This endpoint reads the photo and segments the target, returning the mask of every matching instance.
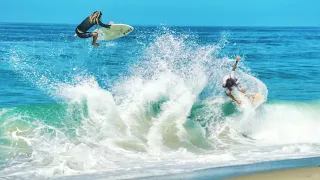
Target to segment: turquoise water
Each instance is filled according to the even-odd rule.
[[[302,157],[319,156],[320,150],[320,120],[317,115],[320,107],[320,76],[319,28],[222,27],[135,27],[135,31],[128,36],[114,41],[102,42],[99,48],[89,46],[91,41],[74,38],[74,25],[16,24],[0,24],[0,29],[4,32],[0,36],[1,87],[0,110],[0,175],[7,177],[20,177],[25,179],[62,178],[78,175],[74,178],[86,179],[87,175],[103,173],[95,179],[136,178],[186,172],[202,169]],[[243,57],[236,72],[247,92],[258,92],[266,96],[265,101],[257,108],[246,105],[238,106],[226,98],[221,87],[222,77],[231,70],[236,54]]]

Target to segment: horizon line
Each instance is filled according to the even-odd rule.
[[[153,24],[146,25],[138,24],[128,24],[128,25],[140,27],[157,27],[161,26],[170,27],[296,27],[320,28],[320,25],[307,26],[303,25],[304,26],[298,25],[294,25],[296,26],[290,25],[285,25],[281,26],[275,25],[169,25],[161,24],[157,25]],[[56,23],[38,22],[0,22],[0,24],[25,24],[50,25],[65,25],[76,26],[79,24],[65,23]],[[125,23],[118,23],[121,24],[127,24]],[[116,22],[115,24],[117,24]]]

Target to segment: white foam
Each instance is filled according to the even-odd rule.
[[[274,144],[281,144],[304,143],[320,143],[319,137],[320,133],[320,122],[317,118],[316,110],[311,106],[305,105],[275,104],[265,105],[264,107],[247,121],[251,122],[243,129],[245,131],[250,130],[250,136],[261,141],[265,143]]]

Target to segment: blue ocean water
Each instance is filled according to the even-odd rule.
[[[0,105],[0,156],[1,176],[29,178],[57,177],[62,178],[66,176],[92,174],[106,172],[101,178],[105,179],[138,178],[149,176],[186,172],[200,169],[281,159],[315,156],[320,155],[320,120],[317,115],[320,105],[320,54],[319,50],[320,28],[316,27],[137,27],[130,35],[113,41],[100,42],[101,47],[91,47],[91,39],[73,38],[75,25],[41,24],[5,24],[0,24],[0,55],[1,92]],[[230,72],[236,55],[240,55],[242,59],[236,72],[244,88],[249,92],[259,92],[266,96],[265,102],[256,108],[236,105],[226,98],[222,86],[222,77]]]

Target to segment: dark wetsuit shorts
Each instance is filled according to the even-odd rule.
[[[78,37],[83,38],[89,38],[93,36],[93,33],[92,32],[88,32],[80,33],[76,28],[76,35],[77,33]]]

